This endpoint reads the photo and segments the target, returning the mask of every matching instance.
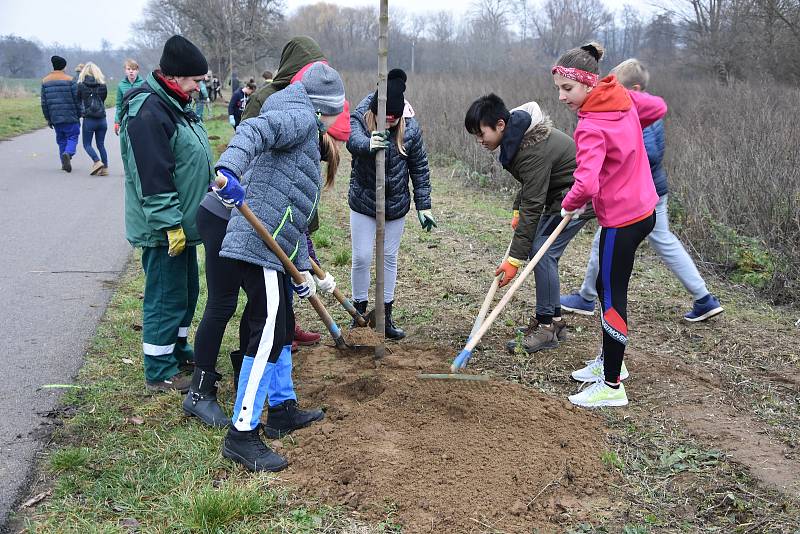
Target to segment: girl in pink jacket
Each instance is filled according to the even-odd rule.
[[[584,407],[623,406],[629,403],[622,382],[629,374],[622,364],[628,337],[627,318],[627,292],[637,247],[652,230],[655,223],[655,207],[658,201],[642,136],[642,129],[665,116],[667,107],[663,99],[641,92],[629,92],[611,75],[599,81],[598,63],[603,53],[602,47],[594,42],[564,53],[552,69],[555,84],[559,90],[559,99],[578,114],[579,121],[574,133],[577,165],[574,184],[562,202],[562,215],[578,216],[590,200],[601,227],[599,272],[596,283],[601,308],[602,352],[584,368],[572,373],[573,378],[594,384],[569,398],[572,403]]]

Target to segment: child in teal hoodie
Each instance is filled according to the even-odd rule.
[[[114,133],[119,136],[120,120],[120,116],[122,109],[122,103],[125,95],[129,90],[140,86],[144,81],[139,75],[139,65],[134,59],[126,59],[124,65],[126,77],[121,80],[118,86],[116,101],[116,108],[114,122]]]

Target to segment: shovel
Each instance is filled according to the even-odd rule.
[[[333,290],[333,295],[342,306],[352,317],[356,322],[359,327],[366,327],[369,321],[360,313],[355,308],[351,301],[337,288]],[[325,277],[325,273],[314,260],[310,258],[312,268],[314,275],[321,279]]]
[[[350,339],[349,348],[361,351],[372,351],[381,341],[373,331],[369,329],[362,330],[360,335],[354,337],[354,329],[350,330]],[[369,321],[359,312],[355,308],[351,301],[337,288],[332,293],[342,306],[353,318],[357,327],[367,327]],[[313,259],[310,259],[313,272],[316,277],[322,279],[326,274]]]
[[[287,272],[297,284],[305,283],[305,279],[297,268],[280,247],[270,233],[245,202],[242,202],[241,206],[236,207],[239,211],[281,262]],[[323,322],[334,340],[337,349],[350,349],[354,348],[345,341],[339,328],[325,308],[323,303],[316,294],[307,299]],[[226,179],[218,177],[216,181],[217,187],[221,189],[226,185]]]

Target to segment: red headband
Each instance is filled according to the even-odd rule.
[[[591,87],[595,87],[598,82],[598,75],[590,72],[575,68],[567,67],[557,65],[552,67],[551,74],[558,74],[564,77],[578,82]]]

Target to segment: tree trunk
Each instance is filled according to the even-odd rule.
[[[377,333],[381,340],[375,349],[375,359],[380,360],[385,354],[385,331],[384,282],[385,258],[384,251],[385,229],[385,150],[377,150],[376,155],[376,260],[375,321]],[[386,81],[388,66],[388,0],[380,0],[378,56],[378,110],[377,125],[378,131],[386,130],[386,114],[387,86]]]

